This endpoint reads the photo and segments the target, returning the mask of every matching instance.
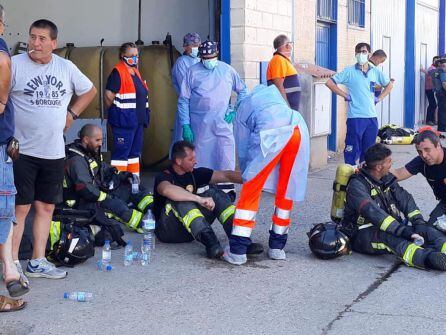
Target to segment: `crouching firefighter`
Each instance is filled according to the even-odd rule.
[[[172,165],[156,177],[154,185],[154,203],[153,210],[156,221],[155,233],[160,241],[167,243],[175,243],[190,242],[196,240],[204,245],[209,258],[220,258],[224,252],[216,235],[211,226],[214,220],[218,219],[227,235],[231,233],[235,207],[232,203],[228,194],[217,188],[214,184],[225,182],[242,183],[240,172],[232,171],[215,171],[204,167],[194,168],[196,161],[195,146],[188,141],[177,141],[171,148]],[[263,252],[262,246],[254,243],[248,253],[257,254]]]
[[[133,194],[131,184],[132,176],[131,172],[120,172],[115,168],[102,161],[100,150],[102,143],[102,131],[100,127],[87,123],[79,132],[79,139],[67,146],[66,152],[67,158],[65,169],[64,202],[71,207],[81,209],[96,209],[100,212],[104,211],[108,217],[116,219],[131,229],[142,233],[140,227],[144,213],[150,209],[154,198],[140,184],[138,193]]]
[[[365,154],[365,166],[350,178],[346,191],[346,203],[344,213],[344,217],[341,222],[341,231],[350,238],[351,246],[354,251],[367,254],[377,254],[392,253],[399,257],[406,265],[424,269],[432,269],[446,271],[446,236],[431,226],[427,225],[414,201],[413,197],[397,183],[395,176],[389,173],[392,163],[391,150],[382,144],[375,144],[368,149]],[[404,224],[405,221],[409,221],[411,225]],[[406,220],[402,219],[403,214]]]

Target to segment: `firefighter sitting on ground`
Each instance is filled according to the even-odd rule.
[[[177,141],[172,147],[171,157],[172,165],[156,177],[154,185],[154,201],[153,210],[156,220],[156,227],[155,232],[159,240],[166,243],[175,243],[190,242],[195,239],[204,245],[209,258],[220,258],[224,252],[216,235],[211,226],[216,217],[220,221],[227,235],[231,234],[235,209],[228,194],[217,188],[214,184],[227,182],[236,183],[242,183],[240,171],[217,171],[203,167],[195,168],[196,162],[195,146],[188,141]],[[258,254],[263,252],[263,246],[254,242],[248,250],[247,254]]]
[[[441,252],[446,252],[446,236],[441,232],[426,224],[420,211],[416,205],[412,196],[397,183],[395,176],[389,173],[392,163],[391,150],[382,144],[375,144],[368,149],[365,154],[365,166],[350,178],[346,191],[346,202],[341,231],[348,235],[353,250],[364,254],[376,254],[393,253],[403,260],[407,265],[419,268],[446,271],[446,255]],[[411,225],[404,224],[401,214],[409,221]]]
[[[79,132],[79,139],[66,147],[66,154],[67,158],[65,167],[64,200],[65,204],[77,209],[102,209],[109,215],[124,224],[130,229],[142,232],[140,227],[144,213],[148,211],[153,201],[153,197],[139,184],[137,193],[133,194],[132,189],[132,172],[120,172],[115,168],[102,161],[100,150],[102,143],[102,131],[100,127],[90,124],[85,124]]]

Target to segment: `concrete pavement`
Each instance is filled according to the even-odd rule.
[[[101,256],[98,248],[95,258],[69,271],[69,276],[63,280],[31,279],[32,291],[25,297],[29,304],[24,311],[0,315],[0,334],[321,334],[395,334],[399,333],[424,334],[437,334],[446,332],[444,274],[411,269],[399,264],[393,256],[374,257],[355,254],[330,261],[319,260],[312,256],[308,247],[306,233],[314,223],[329,221],[333,177],[339,158],[330,161],[328,167],[310,174],[306,202],[295,206],[292,217],[293,225],[286,249],[288,259],[284,261],[273,261],[262,255],[251,260],[244,266],[237,267],[218,261],[205,259],[204,247],[197,243],[170,245],[157,243],[153,261],[148,267],[135,266],[123,267],[121,250],[112,251],[113,270],[109,273],[96,272],[95,261]],[[420,175],[401,184],[412,193],[426,218],[436,203],[432,191]],[[264,194],[253,239],[267,246],[268,232],[274,199],[270,194]],[[95,295],[91,303],[65,302],[62,298],[64,291],[90,291]],[[392,146],[396,168],[416,155],[413,146]],[[214,225],[220,239],[226,242],[223,230],[216,221]],[[131,233],[126,236],[138,246],[141,236]],[[2,286],[0,294],[4,294],[6,289]]]

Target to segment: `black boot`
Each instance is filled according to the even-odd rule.
[[[438,252],[432,252],[426,257],[425,264],[426,268],[436,270],[442,271],[446,271],[446,255],[442,253]]]
[[[262,254],[264,250],[263,245],[260,243],[254,243],[254,242],[250,244],[247,249],[247,255],[255,255]]]
[[[205,245],[207,254],[207,257],[213,259],[218,259],[223,255],[224,251],[221,246],[214,232],[211,227],[206,227],[197,234],[195,238],[198,241]]]

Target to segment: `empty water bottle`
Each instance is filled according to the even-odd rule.
[[[144,239],[141,248],[141,258],[140,258],[142,267],[143,266],[148,266],[151,260],[151,249],[150,244],[146,241]]]
[[[102,263],[106,264],[106,265],[111,263],[111,249],[110,242],[109,240],[105,240],[104,247],[103,245],[102,252]]]
[[[443,215],[437,218],[437,220],[433,223],[434,227],[435,227],[439,230],[446,233],[446,214]]]
[[[133,174],[132,179],[132,194],[137,194],[139,191],[139,187],[140,179],[138,175],[137,174]]]
[[[127,266],[131,265],[133,262],[133,247],[131,243],[132,242],[128,242],[125,248],[124,253],[124,265]]]
[[[112,266],[112,265],[108,263],[104,263],[104,262],[100,260],[101,261],[96,262],[98,271],[102,271],[107,272],[111,271],[113,267]]]
[[[74,301],[83,302],[91,301],[93,298],[93,294],[88,292],[65,292],[64,295],[64,299],[66,300],[70,300]]]
[[[155,219],[151,210],[149,209],[143,218],[143,233],[144,231],[143,238],[143,243],[146,242],[149,246],[151,250],[155,250],[155,239],[153,235],[153,233],[155,229]]]

